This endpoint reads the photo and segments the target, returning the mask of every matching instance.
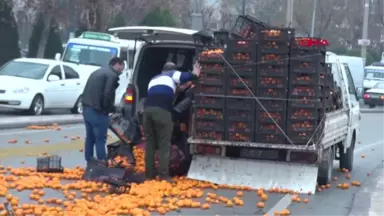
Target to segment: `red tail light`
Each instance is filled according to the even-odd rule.
[[[124,100],[126,104],[133,104],[134,102],[134,89],[133,87],[129,87],[126,89],[126,93],[124,99]]]
[[[370,98],[370,95],[368,94],[364,94],[364,96],[363,96],[365,99]]]
[[[197,146],[196,144],[196,149],[197,153],[202,154],[217,155],[221,155],[222,149],[223,148],[209,145],[198,144]]]

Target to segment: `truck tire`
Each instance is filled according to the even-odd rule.
[[[324,185],[328,184],[332,181],[333,173],[333,164],[335,156],[334,149],[335,148],[331,147],[323,151],[323,159],[319,166],[318,175],[318,184],[320,185]]]
[[[351,142],[351,144],[349,148],[347,150],[345,154],[342,148],[340,154],[340,169],[347,169],[350,171],[352,171],[353,167],[354,155],[355,139],[355,135],[353,135]]]

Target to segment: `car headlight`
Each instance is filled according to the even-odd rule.
[[[14,89],[13,92],[14,93],[27,93],[31,90],[27,87],[25,87],[23,88]]]

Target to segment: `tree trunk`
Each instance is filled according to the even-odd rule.
[[[49,35],[51,24],[52,19],[52,15],[48,15],[47,18],[44,23],[44,30],[43,30],[41,39],[39,43],[37,54],[37,58],[44,58],[45,47],[46,47]]]

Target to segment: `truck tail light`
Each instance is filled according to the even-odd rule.
[[[221,155],[222,149],[221,147],[214,146],[201,144],[197,144],[196,147],[196,149],[197,153],[201,154],[216,155]]]
[[[124,98],[124,102],[127,104],[133,104],[134,102],[134,88],[132,87],[128,87],[126,90],[125,96]]]

